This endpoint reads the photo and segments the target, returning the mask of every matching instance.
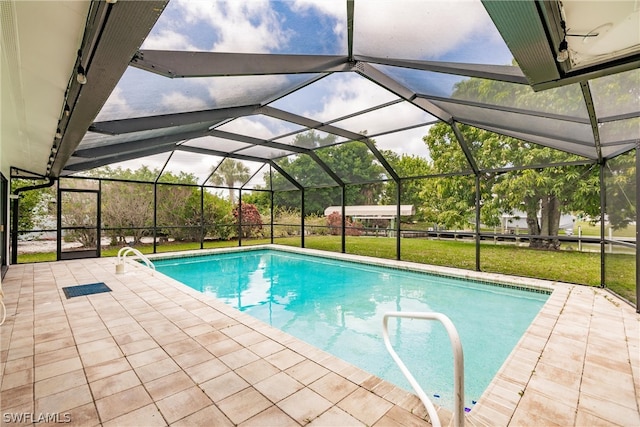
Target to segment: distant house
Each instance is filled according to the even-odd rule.
[[[501,222],[502,232],[506,233],[517,230],[526,231],[528,227],[527,222],[527,213],[520,211],[515,211],[511,214],[504,213],[501,217]],[[562,214],[560,220],[559,229],[564,230],[568,234],[572,233],[576,218],[574,215],[568,214]],[[541,215],[538,213],[538,223],[541,219]]]
[[[367,227],[384,228],[394,229],[397,217],[397,205],[354,205],[352,206],[345,206],[345,216],[354,220],[358,220]],[[415,214],[415,207],[412,205],[400,205],[400,216],[411,216]],[[342,206],[331,206],[325,209],[324,213],[327,217],[335,212],[342,214]]]
[[[353,206],[345,206],[345,216],[355,219],[395,219],[397,216],[397,205],[355,205]],[[415,214],[415,209],[413,205],[400,205],[400,216],[411,216]],[[328,216],[335,212],[342,214],[342,206],[330,206],[324,210],[325,216]]]

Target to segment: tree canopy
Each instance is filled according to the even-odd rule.
[[[20,193],[18,220],[18,226],[20,230],[32,230],[30,229],[45,227],[41,219],[48,214],[50,214],[49,203],[55,200],[54,191],[51,187],[31,191],[27,191]],[[12,193],[21,188],[42,184],[42,181],[38,181],[29,179],[12,179],[11,184],[11,189]]]
[[[330,135],[323,137],[314,131],[296,135],[294,145],[310,148],[314,147],[319,160],[331,170],[346,184],[346,203],[351,205],[366,204],[375,204],[380,200],[384,185],[381,181],[384,177],[384,168],[378,164],[374,155],[363,142],[353,141],[337,144],[335,135]],[[304,153],[279,159],[277,163],[287,174],[306,188],[311,189],[306,191],[305,206],[305,213],[323,214],[325,207],[342,204],[341,192],[334,189],[338,184],[313,157]],[[300,209],[300,195],[298,191],[278,192],[275,202],[278,206],[295,209]],[[274,174],[271,178],[272,188],[291,188],[291,185],[282,174]],[[270,182],[269,177],[265,177],[265,182]]]
[[[481,222],[487,226],[496,226],[500,224],[500,215],[505,214],[517,215],[522,211],[526,216],[529,235],[536,236],[558,236],[561,213],[582,212],[597,218],[599,210],[599,200],[598,169],[592,164],[574,166],[550,166],[507,172],[482,173],[480,182],[481,202]],[[577,156],[512,138],[499,135],[477,128],[461,125],[460,130],[474,158],[487,170],[503,168],[505,164],[518,165],[550,165],[581,160],[586,160]],[[475,184],[472,176],[454,176],[436,179],[422,192],[423,196],[438,200],[438,210],[435,220],[449,226],[459,226],[473,222],[473,214],[475,210]],[[461,169],[466,161],[463,151],[450,146],[459,144],[453,130],[449,125],[442,123],[433,126],[425,139],[434,158],[433,162],[434,172],[445,173],[451,170],[451,165],[458,165]],[[531,238],[531,247],[559,248],[559,239]]]
[[[242,162],[229,158],[225,158],[219,165],[212,167],[212,174],[208,181],[210,183],[214,185],[223,185],[229,188],[229,200],[231,204],[235,204],[235,191],[236,185],[245,183],[250,177],[250,170]]]
[[[533,236],[558,236],[561,213],[580,212],[597,218],[599,211],[599,191],[598,168],[591,164],[566,166],[570,162],[587,161],[585,158],[470,126],[460,125],[459,129],[478,168],[488,172],[481,175],[481,221],[488,226],[498,226],[501,213],[516,215],[520,212],[526,214],[528,233]],[[524,86],[471,78],[458,83],[455,88],[454,97],[496,104],[506,103],[534,110],[553,108],[556,113],[575,115],[585,108],[576,92],[563,88],[531,96],[531,88]],[[475,200],[475,186],[465,177],[437,178],[434,184],[438,188],[423,190],[440,201],[438,220],[442,220],[444,211],[445,224],[463,224],[471,221]],[[470,166],[451,126],[443,122],[433,126],[424,139],[429,148],[435,173],[446,173],[455,170],[469,170]],[[531,247],[559,248],[559,240],[551,238],[531,239]],[[515,166],[527,168],[504,173],[498,170]]]
[[[612,160],[607,163],[605,169],[605,182],[607,190],[606,196],[607,206],[607,217],[613,229],[624,228],[636,219],[637,203],[636,174],[638,173],[635,166],[637,153],[635,151],[631,151]]]

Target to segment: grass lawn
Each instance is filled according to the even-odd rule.
[[[574,235],[578,235],[578,227],[580,227],[582,231],[582,236],[591,236],[600,237],[600,224],[592,224],[588,222],[580,221],[582,222],[576,222],[573,228],[574,230]],[[612,231],[612,235],[615,237],[636,237],[636,225],[629,225],[622,229]],[[605,234],[607,238],[609,235],[609,226],[606,226]]]
[[[481,271],[491,272],[594,286],[600,286],[600,253],[594,253],[571,251],[545,251],[507,245],[496,245],[484,242],[481,246]],[[401,258],[406,261],[475,270],[475,246],[473,242],[461,241],[417,239],[402,239],[401,244]],[[631,255],[608,254],[606,258],[607,262],[607,287],[632,302],[636,302],[635,287],[635,257]],[[390,259],[396,259],[396,242],[395,238],[357,237],[347,236],[346,241],[346,253],[371,256]],[[334,236],[310,236],[305,239],[305,247],[310,248],[337,252],[341,251],[341,238]],[[276,239],[279,244],[299,246],[299,238]]]
[[[600,286],[600,253],[570,251],[551,251],[537,250],[509,245],[496,245],[492,243],[481,243],[480,262],[482,271],[536,278],[595,286]],[[414,238],[401,240],[401,256],[403,260],[435,265],[475,270],[475,243],[470,241],[435,240]],[[623,297],[635,303],[636,299],[635,282],[635,256],[623,254],[606,254],[606,281],[609,288]],[[346,236],[346,253],[392,259],[396,259],[396,238]],[[341,236],[307,236],[304,247],[335,252],[341,252]],[[172,243],[157,245],[157,252],[181,251],[201,248],[199,243]],[[21,254],[18,259],[19,263],[55,261],[56,257],[55,253]],[[239,245],[237,241],[205,242],[204,248],[234,247]],[[300,237],[276,238],[275,243],[290,246],[300,247]],[[269,239],[243,240],[243,246],[270,243]],[[104,248],[101,252],[102,257],[116,256],[119,248]],[[148,254],[153,252],[153,245],[141,245],[135,247],[142,252]]]

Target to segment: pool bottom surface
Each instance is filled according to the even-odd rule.
[[[456,326],[461,338],[465,356],[465,407],[472,408],[546,300],[548,295],[445,277],[270,250],[261,250],[154,261],[158,270],[197,290],[210,295],[269,324],[408,390],[410,386],[386,351],[381,335],[383,313],[391,311],[434,311],[446,314]],[[405,319],[389,321],[390,333],[394,347],[435,404],[453,408],[453,363],[451,346],[443,327],[437,323]]]

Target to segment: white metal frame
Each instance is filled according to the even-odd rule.
[[[453,425],[457,427],[464,427],[464,360],[461,342],[457,331],[452,321],[445,314],[434,312],[389,312],[384,314],[383,319],[383,337],[386,348],[402,372],[409,382],[427,410],[431,423],[435,427],[440,427],[441,425],[436,408],[392,347],[389,337],[388,330],[388,318],[393,317],[429,320],[436,320],[443,324],[449,336],[452,346],[454,358],[454,387],[455,401]]]

